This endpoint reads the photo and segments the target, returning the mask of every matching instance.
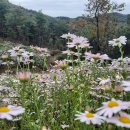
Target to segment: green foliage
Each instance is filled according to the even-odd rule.
[[[25,45],[33,44],[34,45],[43,46],[47,46],[53,48],[57,48],[57,44],[61,44],[62,47],[62,43],[59,42],[60,39],[59,38],[63,33],[67,33],[68,32],[68,28],[66,22],[59,19],[58,19],[44,15],[41,11],[38,12],[30,10],[24,9],[23,7],[14,5],[8,2],[9,1],[2,1],[4,0],[0,1],[0,19],[1,17],[0,24],[0,36],[4,38],[8,38],[10,40],[19,42],[24,44]],[[50,39],[52,40],[51,43],[51,45],[49,45],[50,41]]]

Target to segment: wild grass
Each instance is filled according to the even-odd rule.
[[[116,88],[122,85],[122,81],[129,80],[129,72],[127,64],[125,61],[125,58],[123,58],[123,52],[121,56],[122,61],[117,60],[108,62],[107,60],[101,60],[99,55],[93,55],[93,57],[89,59],[82,60],[80,53],[81,53],[80,48],[77,53],[77,58],[72,55],[68,55],[66,63],[62,61],[59,62],[49,70],[38,73],[34,71],[35,67],[26,65],[22,68],[20,63],[16,62],[17,66],[16,71],[17,75],[13,75],[9,73],[1,74],[0,86],[1,100],[1,107],[13,104],[25,108],[25,112],[17,117],[14,117],[15,120],[11,121],[4,119],[0,119],[0,130],[48,130],[46,129],[55,130],[110,130],[123,130],[124,128],[114,125],[105,121],[100,125],[88,124],[75,120],[77,112],[83,112],[88,111],[93,113],[97,113],[96,109],[101,107],[103,102],[109,101],[113,98],[119,100],[126,101],[130,100],[129,92],[125,92],[122,88]],[[24,77],[20,77],[18,74],[19,70],[24,73],[25,71],[30,74],[28,78]],[[110,79],[109,82],[106,82],[107,79]],[[101,83],[101,81],[105,81],[106,83]],[[129,113],[129,109],[125,112]],[[74,60],[78,59],[77,62]]]

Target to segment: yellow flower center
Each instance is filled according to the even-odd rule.
[[[18,56],[21,56],[21,52],[19,50],[17,53]]]
[[[92,58],[96,60],[100,59],[100,56],[98,55],[93,55]]]
[[[2,55],[1,58],[4,59],[8,59],[8,55]]]
[[[124,117],[120,117],[118,120],[123,123],[128,124],[130,124],[130,118],[125,116]]]
[[[121,41],[117,40],[114,42],[118,43]]]
[[[60,64],[56,66],[64,70],[65,68],[66,70],[67,65],[65,64]]]
[[[91,113],[87,113],[85,116],[88,118],[93,118],[94,116],[95,115]]]
[[[26,81],[27,79],[24,75],[20,77],[21,82],[22,81]]]
[[[105,86],[99,86],[99,88],[103,89],[107,89],[106,88]]]
[[[0,113],[10,112],[9,111],[11,110],[7,107],[1,107],[0,109]]]
[[[102,80],[106,80],[107,79],[103,77]]]
[[[112,108],[115,107],[120,105],[115,101],[111,101],[108,103],[108,107]]]
[[[76,44],[77,46],[81,44],[77,42]]]

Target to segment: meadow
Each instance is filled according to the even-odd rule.
[[[99,54],[101,53],[93,54],[91,51],[92,46],[90,46],[88,39],[83,37],[68,33],[61,36],[66,42],[67,50],[62,52],[62,55],[66,58],[62,60],[56,60],[54,64],[48,65],[48,59],[51,54],[47,48],[42,48],[35,46],[31,46],[25,47],[21,46],[17,46],[3,52],[0,58],[0,69],[4,70],[0,76],[0,130],[123,130],[130,129],[130,92],[130,58],[124,56],[123,48],[126,44],[127,40],[126,36],[121,36],[108,42],[109,46],[113,48],[118,48],[120,52],[120,57],[117,59],[112,59],[106,54]]]

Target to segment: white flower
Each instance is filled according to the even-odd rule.
[[[126,45],[127,39],[125,36],[120,36],[119,38],[115,39],[112,40],[114,41],[109,41],[109,45],[114,46],[122,47],[120,46],[125,45]]]
[[[73,55],[78,56],[78,53],[75,52],[70,50],[65,50],[67,51],[62,51],[62,54],[67,54],[69,56]]]
[[[123,112],[120,112],[119,115],[121,116],[116,116],[109,119],[107,119],[108,124],[109,123],[112,123],[118,126],[125,127],[126,128],[130,128],[130,115]]]
[[[104,85],[108,83],[110,83],[111,79],[110,81],[110,78],[98,78],[99,82],[100,80],[99,85]]]
[[[38,54],[39,55],[43,57],[43,56],[50,56],[48,49],[47,48],[41,48],[37,46],[30,46],[30,48],[37,52]],[[41,53],[39,54],[39,53]],[[32,54],[33,54],[33,53]],[[33,56],[33,55],[32,56]]]
[[[22,57],[26,58],[27,57],[33,57],[34,56],[33,52],[29,52],[25,51],[22,53]]]
[[[60,61],[62,60],[56,60],[55,63],[56,65],[53,67],[63,69],[67,68],[67,61],[65,60]]]
[[[109,56],[106,54],[104,54],[100,56],[100,59],[103,60],[110,60]]]
[[[45,126],[44,127],[43,125],[42,130],[51,130]]]
[[[11,57],[14,57],[21,56],[23,52],[24,54],[25,50],[20,47],[15,47],[12,49],[7,51],[9,52]]]
[[[111,99],[113,100],[106,102],[101,103],[104,105],[96,110],[98,111],[97,114],[102,115],[106,117],[108,116],[110,119],[113,115],[114,114],[115,114],[121,111],[122,110],[129,109],[130,105],[130,102],[124,102],[120,100]]]
[[[80,121],[85,123],[88,124],[96,124],[101,125],[99,124],[103,123],[105,118],[96,114],[91,113],[87,111],[83,112],[85,113],[79,113],[74,116],[78,117],[74,120],[80,120]]]
[[[61,129],[69,128],[69,125],[64,124],[60,126],[63,128]]]
[[[110,70],[122,70],[122,67],[119,65],[121,65],[119,61],[119,59],[113,59],[110,67],[109,66]]]
[[[93,54],[90,52],[85,52],[85,58],[88,59],[100,60],[104,61],[105,60],[110,60],[110,59],[107,54],[105,54],[101,55],[100,53],[94,54]]]
[[[25,109],[20,106],[18,107],[10,105],[6,107],[0,107],[0,118],[2,119],[13,120],[13,116],[17,116],[23,113],[24,113]]]
[[[15,63],[12,61],[5,61],[7,62],[3,62],[0,64],[5,65],[13,65]]]
[[[119,74],[117,75],[116,76],[116,81],[119,82],[122,80],[123,80],[123,76]]]
[[[21,50],[21,46],[16,46],[18,47],[15,47],[10,50],[8,50],[8,52],[17,51],[15,52],[19,51],[24,52],[26,50],[22,49]]]
[[[68,33],[69,34],[64,34],[60,37],[67,39],[73,40],[76,36],[76,35]]]
[[[128,92],[129,90],[130,92],[130,81],[122,81],[122,85],[120,85],[124,87],[124,91]]]
[[[92,88],[92,89],[97,90],[110,90],[111,88],[111,86],[107,85],[102,85],[98,86],[96,88]]]
[[[67,44],[68,48],[71,48],[76,47],[77,50],[78,46],[80,48],[89,48],[89,46],[88,39],[80,36],[75,37],[72,41],[73,42],[68,42]]]

